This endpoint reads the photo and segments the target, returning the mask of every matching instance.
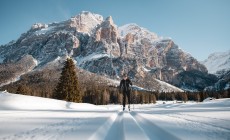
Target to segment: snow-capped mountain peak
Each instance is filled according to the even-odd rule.
[[[137,36],[138,37],[143,37],[143,36],[147,37],[151,39],[158,39],[158,38],[157,34],[151,32],[144,28],[139,26],[135,23],[129,23],[131,24],[127,24],[122,26],[118,28],[119,34],[123,37],[127,35],[128,34],[132,34]]]
[[[209,73],[215,74],[217,72],[222,70],[226,71],[230,69],[230,49],[229,51],[223,52],[218,52],[210,54],[206,60],[202,62],[207,68]]]
[[[100,15],[96,14],[86,11],[82,11],[81,13],[75,16],[70,19],[70,26],[72,27],[76,27],[76,30],[79,32],[90,33],[95,27],[103,22],[103,17]]]
[[[84,11],[79,14],[65,21],[47,24],[39,23],[34,24],[29,31],[23,33],[19,39],[15,42],[4,45],[0,47],[0,63],[15,63],[28,54],[30,55],[39,62],[35,69],[51,66],[49,64],[55,65],[59,62],[59,58],[71,57],[77,61],[77,65],[83,69],[99,75],[105,75],[111,78],[120,77],[125,72],[138,84],[145,88],[152,89],[154,84],[152,80],[156,79],[176,85],[179,87],[185,83],[193,85],[202,85],[201,89],[210,84],[205,82],[208,80],[198,80],[195,73],[193,79],[183,78],[187,75],[186,71],[198,71],[204,76],[207,72],[206,68],[198,62],[195,58],[191,57],[177,46],[172,39],[158,37],[155,33],[151,32],[146,29],[135,24],[127,24],[118,28],[111,16],[107,17],[104,21],[102,16],[90,12]],[[196,84],[201,82],[203,84]],[[192,72],[188,74],[194,74]]]

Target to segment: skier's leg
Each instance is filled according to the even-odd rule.
[[[128,103],[129,105],[128,106],[130,112],[130,106],[131,102],[130,97],[130,91],[127,91]]]
[[[125,109],[126,99],[126,95],[124,91],[123,92],[123,112]]]

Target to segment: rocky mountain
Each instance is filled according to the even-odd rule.
[[[30,69],[25,73],[32,72],[41,71],[45,69],[60,69],[59,65],[66,57],[70,57],[76,60],[76,65],[81,69],[118,81],[123,73],[128,73],[129,76],[136,85],[149,90],[174,91],[181,91],[180,89],[170,86],[163,85],[169,88],[160,88],[165,81],[180,88],[195,90],[202,90],[206,87],[216,83],[216,77],[209,74],[205,66],[200,63],[189,54],[180,49],[171,39],[160,37],[144,28],[140,27],[135,24],[128,24],[121,27],[116,26],[111,16],[110,16],[105,19],[102,16],[88,12],[83,12],[63,22],[46,24],[38,23],[34,24],[27,32],[22,34],[18,40],[9,43],[0,47],[0,66],[4,71],[5,65],[9,64],[14,65],[24,58],[29,56],[31,59],[31,63],[35,62],[36,66],[33,65],[32,69]],[[19,75],[26,72],[22,71]]]
[[[202,62],[207,68],[209,73],[215,74],[218,78],[218,81],[212,86],[207,87],[206,90],[225,90],[230,88],[230,49],[229,51],[223,52],[213,53],[209,55],[209,56],[206,60]]]
[[[207,59],[202,62],[202,64],[204,64],[207,68],[209,73],[216,74],[220,73],[220,71],[226,71],[230,70],[230,49],[229,51],[223,52],[213,53],[209,55]]]

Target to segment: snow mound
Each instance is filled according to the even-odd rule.
[[[0,94],[0,110],[8,110],[12,109],[13,110],[17,109],[26,110],[62,110],[66,109],[85,110],[83,111],[92,110],[104,110],[107,108],[96,106],[91,104],[85,103],[79,103],[67,102],[65,101],[52,99],[39,97],[30,96],[15,94],[9,93],[5,91],[1,91]]]
[[[209,102],[213,100],[215,100],[215,98],[210,97],[206,98],[203,102]]]
[[[210,107],[211,106],[227,107],[229,107],[230,105],[230,98],[217,99],[213,98],[208,98],[203,101],[204,103],[204,105],[206,105]]]

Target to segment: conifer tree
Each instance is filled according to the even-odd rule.
[[[187,93],[182,93],[182,98],[185,104],[188,100]]]
[[[154,94],[152,94],[153,99],[152,97],[152,99],[154,104],[156,103],[156,95]]]
[[[200,93],[196,93],[195,100],[198,102],[200,102],[201,96],[200,98]]]
[[[81,102],[80,89],[79,91],[78,79],[76,74],[75,67],[73,60],[69,58],[67,58],[67,59],[62,70],[61,75],[59,79],[59,81],[56,87],[53,95],[55,99],[66,100],[66,101],[77,102]]]
[[[27,86],[23,85],[19,85],[17,89],[16,94],[19,94],[28,95],[29,91],[29,88]]]

